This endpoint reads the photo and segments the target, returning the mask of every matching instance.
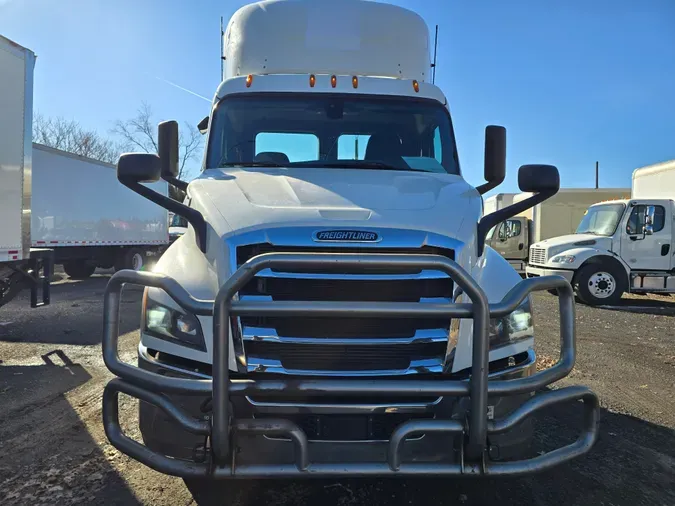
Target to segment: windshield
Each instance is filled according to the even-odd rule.
[[[170,225],[172,227],[187,227],[187,220],[183,217],[179,215],[173,215]]]
[[[625,204],[608,204],[606,205],[599,205],[590,207],[585,214],[576,231],[577,234],[587,233],[596,235],[609,236],[613,235],[622,216],[625,208]]]
[[[229,97],[221,101],[213,115],[207,158],[207,167],[255,166],[312,167],[401,170],[459,174],[459,169],[450,117],[446,109],[436,101],[400,97],[392,98],[358,95],[308,94],[251,94]]]

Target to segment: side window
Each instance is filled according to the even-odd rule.
[[[627,235],[638,235],[643,233],[643,228],[645,224],[645,213],[647,206],[645,205],[636,205],[633,209],[629,217],[626,228]],[[655,206],[655,212],[653,230],[655,233],[660,231],[664,228],[665,222],[665,208],[662,206]]]
[[[262,157],[266,161],[278,163],[282,165],[289,162],[308,161],[314,161],[319,159],[319,140],[314,134],[304,133],[289,133],[267,132],[259,132],[255,138],[255,152],[256,158]]]
[[[440,129],[441,128],[437,127],[434,132],[433,144],[434,154],[434,158],[440,163],[442,163],[442,146],[440,134]]]
[[[519,236],[521,233],[521,222],[517,220],[507,220],[500,225],[498,238],[502,241],[506,241],[507,239]]]
[[[363,160],[365,157],[365,153],[370,135],[348,134],[343,134],[338,137],[337,142],[337,157],[341,160]]]

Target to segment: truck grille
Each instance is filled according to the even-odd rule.
[[[400,374],[423,369],[429,371],[429,365],[441,366],[446,350],[449,320],[413,319],[346,318],[243,317],[239,321],[249,370],[256,371],[282,372],[288,370],[354,374],[360,372],[391,374]],[[261,272],[238,293],[240,298],[272,300],[328,301],[447,302],[452,296],[453,286],[451,278],[440,272],[412,270],[358,272],[310,271],[279,272],[267,269]],[[372,247],[368,248],[294,247],[275,247],[269,244],[239,246],[236,253],[238,266],[256,255],[270,252],[375,253],[435,254],[453,258],[453,250],[428,247],[409,249]]]
[[[530,250],[529,263],[534,265],[541,264],[545,264],[547,260],[546,249],[533,247]]]

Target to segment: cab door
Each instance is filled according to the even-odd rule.
[[[526,258],[529,251],[527,219],[523,217],[513,217],[501,223],[495,233],[493,238],[492,247],[506,259],[522,259]]]
[[[665,202],[661,200],[632,201],[624,219],[621,240],[621,256],[632,270],[661,270],[665,271],[671,269],[671,259],[673,255],[672,246],[672,207],[669,202]],[[653,206],[653,216],[650,223],[649,211]]]

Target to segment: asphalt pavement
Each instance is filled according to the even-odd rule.
[[[226,482],[222,489],[223,504],[234,505],[427,505],[627,505],[675,505],[675,297],[629,297],[613,308],[591,308],[577,304],[578,357],[575,371],[560,384],[586,384],[599,394],[603,408],[599,441],[589,455],[539,475],[515,479],[375,479]],[[24,294],[0,310],[0,504],[61,504],[186,505],[194,502],[181,481],[153,471],[119,453],[107,443],[101,423],[101,393],[110,376],[100,356],[102,297],[108,275],[98,274],[88,280],[77,282],[64,279],[54,285],[51,306],[31,310]],[[578,407],[560,406],[538,415],[535,446],[546,449],[574,440],[580,420]],[[535,298],[536,350],[543,365],[556,359],[559,343],[556,297],[545,293]],[[141,291],[132,288],[123,294],[120,349],[123,359],[133,362],[137,346]],[[128,434],[138,439],[136,401],[124,397],[119,411]]]

